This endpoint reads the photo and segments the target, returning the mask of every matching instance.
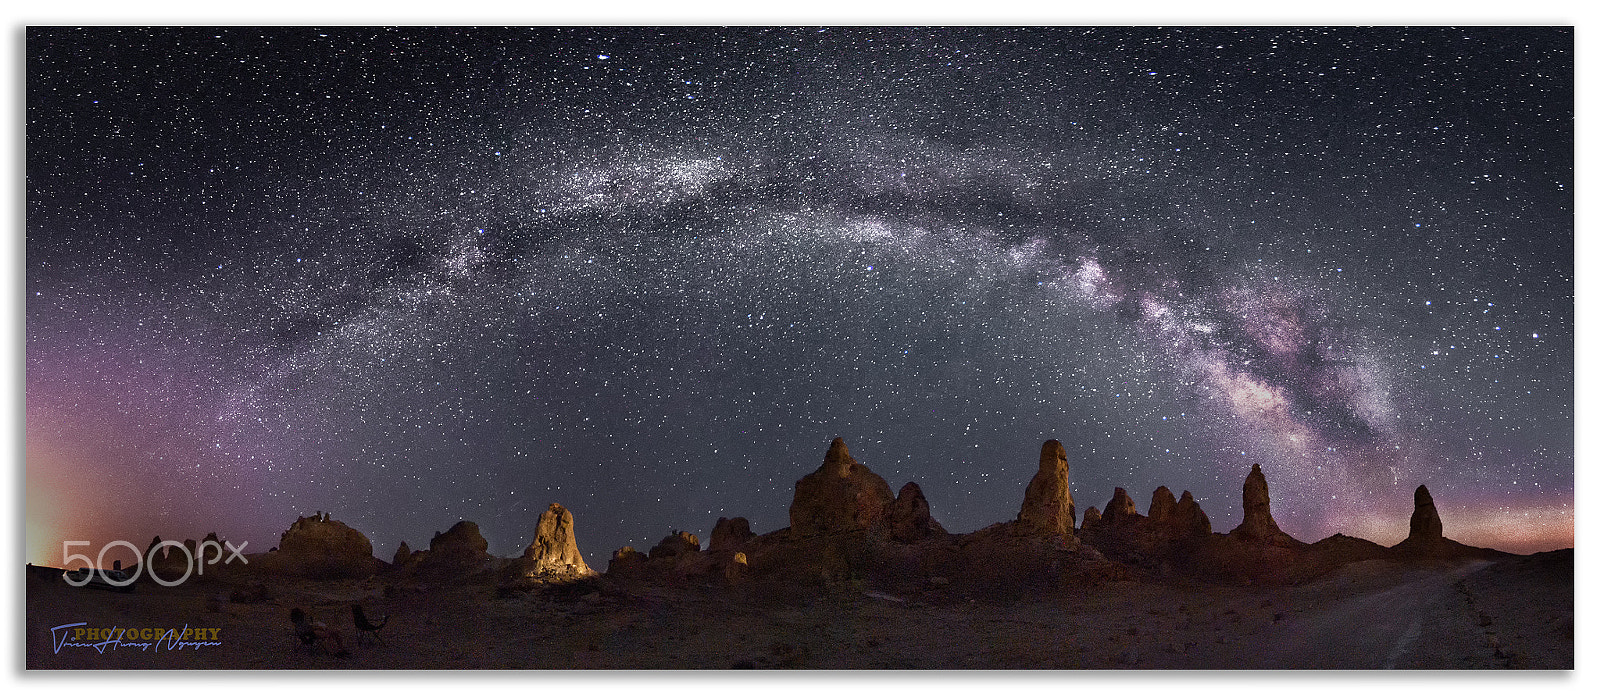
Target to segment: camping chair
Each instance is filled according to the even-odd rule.
[[[316,633],[311,628],[309,618],[302,618],[302,620],[294,621],[294,625],[289,634],[295,639],[297,644],[296,649],[305,651],[309,653],[330,653],[327,645],[317,637]],[[295,616],[295,612],[291,612],[291,621]]]
[[[385,615],[376,624],[368,620],[360,604],[352,604],[351,608],[353,622],[359,631],[357,636],[358,640],[364,636],[370,636],[376,643],[385,644],[379,632],[386,625],[391,616]]]

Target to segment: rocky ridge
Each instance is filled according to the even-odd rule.
[[[403,542],[390,564],[377,560],[365,535],[322,514],[296,519],[273,552],[255,555],[267,570],[318,578],[363,578],[382,573],[396,581],[476,581],[471,578],[497,576],[503,588],[592,581],[661,583],[692,582],[732,587],[752,582],[823,583],[864,580],[904,590],[932,587],[997,595],[1067,583],[1114,581],[1140,575],[1185,575],[1207,581],[1297,583],[1354,561],[1377,560],[1437,562],[1505,554],[1460,544],[1445,537],[1439,511],[1425,485],[1417,488],[1409,538],[1391,548],[1339,534],[1310,545],[1285,534],[1273,520],[1266,476],[1259,465],[1252,466],[1242,488],[1244,521],[1227,533],[1213,532],[1210,519],[1189,490],[1176,497],[1168,486],[1157,486],[1143,516],[1126,489],[1118,487],[1103,509],[1088,507],[1078,528],[1064,446],[1057,440],[1045,441],[1015,519],[969,533],[951,534],[938,522],[920,485],[908,481],[893,495],[886,481],[852,456],[843,439],[833,439],[819,468],[797,481],[789,511],[791,526],[757,535],[745,517],[718,518],[705,549],[696,534],[674,529],[646,553],[627,546],[614,552],[603,576],[589,567],[577,545],[572,513],[557,503],[540,515],[532,542],[519,558],[494,558],[477,524],[464,520],[435,535],[427,550],[414,551]],[[158,555],[148,560],[154,568],[173,560]]]

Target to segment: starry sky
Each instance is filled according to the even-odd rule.
[[[815,469],[835,435],[894,488],[915,479],[944,526],[960,533],[1014,518],[1044,439],[1064,442],[1080,511],[1126,487],[1143,512],[1155,486],[1192,491],[1221,532],[1241,521],[1240,486],[1253,463],[1266,472],[1278,524],[1303,541],[1343,532],[1390,545],[1404,538],[1414,486],[1429,485],[1450,538],[1522,553],[1572,546],[1574,489],[1573,31],[1569,28],[357,28],[31,28],[26,31],[26,507],[29,560],[57,563],[61,541],[200,537],[210,530],[265,551],[297,516],[323,510],[367,534],[385,559],[403,539],[417,548],[461,518],[478,522],[496,555],[519,554],[551,501],[573,510],[580,547],[599,568],[620,545],[649,546],[675,528],[707,535],[718,516],[746,516],[759,534],[785,526],[795,480]]]

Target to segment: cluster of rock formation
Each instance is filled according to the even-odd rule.
[[[249,556],[249,562],[259,571],[321,579],[364,578],[387,571],[400,579],[414,578],[434,581],[478,578],[491,579],[505,575],[548,581],[567,581],[595,575],[577,548],[572,514],[559,504],[553,504],[539,517],[534,540],[519,558],[499,558],[488,553],[488,542],[475,522],[463,520],[434,535],[426,549],[414,550],[403,540],[388,564],[372,556],[372,543],[358,531],[320,512],[310,517],[300,517],[282,534],[279,545],[268,552]],[[156,556],[155,563],[172,562]]]
[[[788,580],[857,578],[865,575],[946,586],[964,579],[981,588],[1069,577],[1119,578],[1131,571],[1187,572],[1243,581],[1293,581],[1344,563],[1366,559],[1435,559],[1496,554],[1445,539],[1439,514],[1426,487],[1417,488],[1409,538],[1392,548],[1340,535],[1307,545],[1281,530],[1272,516],[1267,480],[1259,465],[1253,466],[1243,485],[1244,522],[1226,534],[1214,533],[1209,519],[1189,490],[1176,497],[1167,486],[1157,487],[1143,516],[1126,490],[1117,487],[1102,511],[1089,506],[1079,527],[1064,445],[1052,439],[1041,446],[1038,469],[1026,487],[1016,519],[966,534],[950,534],[935,519],[919,484],[907,481],[895,495],[886,481],[855,459],[842,439],[833,439],[818,469],[796,481],[789,527],[758,535],[744,517],[718,518],[705,549],[695,534],[674,529],[646,553],[627,546],[614,551],[605,576],[617,580],[741,582],[752,576],[772,576]],[[539,517],[534,540],[518,558],[502,559],[488,554],[488,543],[475,523],[463,520],[433,538],[426,550],[414,551],[403,541],[390,565],[373,558],[371,544],[361,533],[320,513],[297,519],[265,561],[266,568],[315,578],[368,577],[385,566],[401,575],[435,579],[498,576],[502,582],[562,583],[596,576],[577,547],[572,512],[554,503]],[[181,553],[151,555],[147,561],[159,572],[180,571]]]
[[[144,565],[138,571],[140,580],[153,581],[158,577],[161,581],[172,582],[186,578],[197,578],[224,573],[231,569],[226,562],[233,555],[213,531],[198,542],[191,538],[182,542],[183,550],[175,548],[171,543],[165,543],[159,535],[154,537],[140,556]]]
[[[720,518],[713,532],[710,547],[702,551],[699,538],[695,534],[675,529],[644,554],[628,546],[615,551],[607,571],[607,576],[626,579],[673,580],[719,580],[731,582],[741,581],[749,571],[748,558],[742,550],[757,537],[749,529],[748,521],[741,517],[733,519]]]
[[[821,467],[797,481],[790,511],[789,537],[803,539],[861,532],[902,542],[910,543],[947,533],[932,517],[930,507],[919,486],[914,482],[907,482],[896,496],[884,479],[853,458],[842,438],[832,440]]]
[[[1199,546],[1211,537],[1210,520],[1188,490],[1184,491],[1181,499],[1175,499],[1169,488],[1160,485],[1152,495],[1148,516],[1139,514],[1133,500],[1123,488],[1116,488],[1104,514],[1093,508],[1087,512],[1079,533],[1083,541],[1111,558],[1138,566],[1153,566],[1165,572],[1171,571],[1170,563],[1179,560],[1187,561]]]

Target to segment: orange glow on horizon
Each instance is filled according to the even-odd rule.
[[[1575,533],[1574,509],[1571,504],[1535,507],[1513,508],[1506,507],[1492,508],[1486,507],[1458,512],[1447,518],[1441,509],[1441,517],[1445,523],[1445,535],[1453,540],[1473,546],[1488,547],[1513,553],[1524,554],[1575,547]]]
[[[25,561],[37,565],[72,568],[91,564],[79,561],[66,564],[63,541],[87,541],[88,545],[74,545],[69,552],[97,558],[105,545],[118,538],[138,545],[139,539],[120,538],[98,501],[103,495],[91,492],[106,489],[106,485],[98,481],[91,462],[93,457],[80,448],[69,446],[34,435],[28,437],[26,445],[25,518]],[[135,561],[135,554],[120,545],[104,552],[104,564],[109,567],[118,559],[126,565]]]
[[[71,500],[77,466],[73,465],[74,457],[52,443],[43,441],[38,437],[29,437],[26,443],[25,542],[25,558],[28,563],[51,566],[62,566],[62,540],[76,540],[73,535],[80,535],[85,519],[74,507]]]
[[[1488,548],[1519,554],[1526,554],[1575,547],[1575,526],[1574,511],[1571,503],[1520,508],[1483,506],[1471,508],[1448,507],[1436,498],[1446,538],[1468,545]],[[1403,512],[1367,514],[1348,522],[1349,529],[1341,532],[1387,546],[1392,546],[1404,540],[1409,533],[1410,509]]]

